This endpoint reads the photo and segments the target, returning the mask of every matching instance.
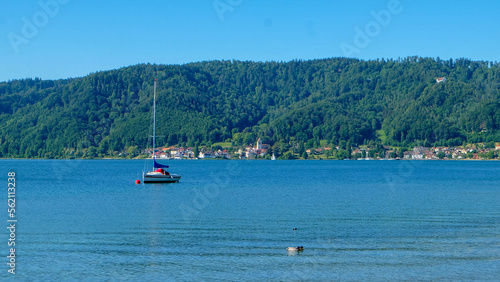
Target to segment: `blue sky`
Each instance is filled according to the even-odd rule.
[[[444,59],[465,57],[475,60],[500,61],[500,1],[366,0],[316,0],[305,1],[283,0],[223,0],[141,1],[49,0],[27,1],[3,1],[0,13],[0,81],[32,77],[51,79],[85,76],[89,73],[143,63],[176,64],[210,60],[288,61],[295,59],[314,59],[336,57],[352,57],[364,59],[393,58],[410,56],[437,57]]]

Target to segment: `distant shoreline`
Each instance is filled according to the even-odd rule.
[[[311,159],[291,159],[290,160],[278,159],[275,161],[500,161],[500,159],[367,159],[346,159],[342,160],[336,159]],[[0,158],[0,162],[2,160],[151,160],[151,158],[135,158],[131,159],[119,158],[67,158],[54,158],[50,159],[46,158]],[[203,161],[273,161],[271,160],[261,158],[257,159],[239,159],[231,158],[233,159],[209,158],[204,159],[157,159],[163,161],[196,161],[194,160]]]

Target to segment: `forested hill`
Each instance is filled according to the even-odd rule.
[[[209,146],[214,143],[231,141],[234,146],[251,144],[260,137],[279,154],[301,143],[319,146],[321,139],[334,146],[343,140],[352,145],[375,144],[408,147],[414,145],[460,145],[465,142],[500,141],[500,64],[463,59],[443,61],[429,58],[411,57],[405,59],[364,61],[355,59],[339,58],[304,61],[273,62],[212,61],[179,65],[139,65],[91,74],[85,77],[62,80],[23,79],[0,83],[0,157],[38,157],[42,158],[103,157],[146,148],[150,130],[154,79],[158,78],[157,99],[157,134],[166,137],[158,139],[158,145]],[[437,77],[446,77],[445,82],[436,83]]]

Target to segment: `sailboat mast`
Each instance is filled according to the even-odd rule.
[[[155,136],[156,118],[156,79],[155,77],[154,86],[154,107],[153,126],[153,162],[155,158]]]

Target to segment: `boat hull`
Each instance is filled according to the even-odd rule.
[[[173,174],[168,175],[158,174],[144,174],[143,177],[143,183],[170,183],[179,182],[182,176]]]

